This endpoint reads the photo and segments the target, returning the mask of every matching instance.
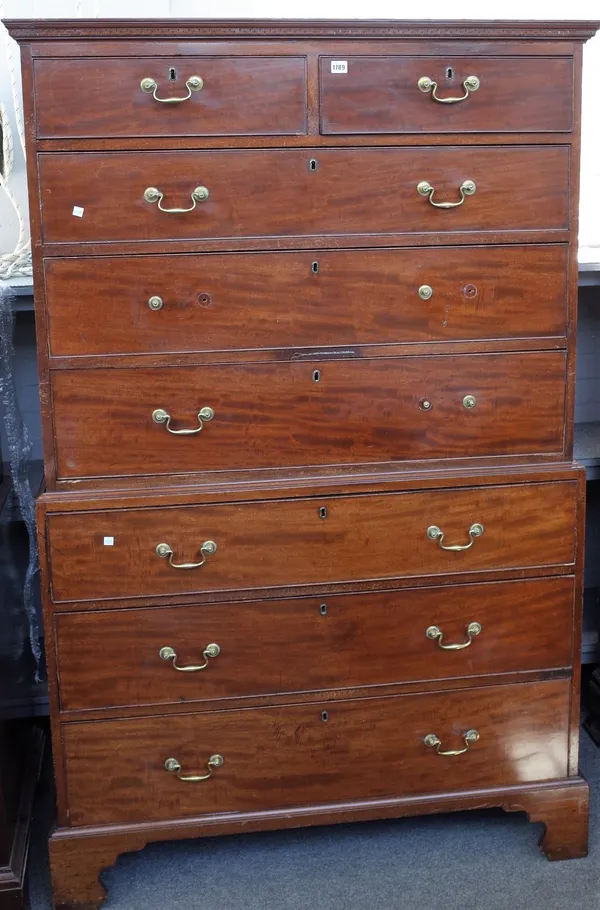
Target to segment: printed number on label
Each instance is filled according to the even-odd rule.
[[[348,73],[348,61],[331,61],[331,73],[345,74]]]

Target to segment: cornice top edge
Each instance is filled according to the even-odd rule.
[[[3,22],[12,37],[21,42],[50,40],[121,39],[168,38],[201,39],[322,38],[326,39],[361,38],[515,39],[536,40],[587,40],[600,29],[600,21],[480,20],[281,20],[260,19],[245,20],[173,19],[8,19]]]

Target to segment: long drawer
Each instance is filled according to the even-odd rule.
[[[356,345],[562,336],[566,334],[566,289],[567,247],[562,245],[449,247],[412,249],[352,250],[156,256],[46,259],[44,265],[49,322],[49,351],[51,356],[109,355],[298,347],[352,346]]]
[[[58,479],[70,478],[216,472],[232,470],[531,454],[557,454],[563,451],[565,404],[566,353],[559,351],[522,354],[449,355],[349,361],[261,363],[149,369],[56,370],[51,377]]]
[[[345,72],[340,72],[339,59],[328,57],[320,58],[321,131],[326,134],[340,134],[490,132],[504,133],[521,132],[570,131],[572,126],[573,61],[571,57],[514,57],[456,56],[449,54],[443,58],[432,56],[353,56],[345,59]],[[448,99],[461,99],[450,104]]]
[[[34,68],[38,136],[42,138],[75,137],[108,137],[278,135],[306,133],[306,57],[208,56],[177,56],[173,58],[144,56],[135,57],[35,59]],[[186,99],[178,102],[158,99]]]
[[[569,146],[267,150],[255,150],[41,153],[38,157],[40,178],[43,241],[49,243],[258,238],[267,245],[269,237],[378,235],[429,232],[451,232],[466,231],[489,232],[504,230],[566,230],[569,225],[568,171]],[[461,202],[456,208],[438,208],[436,204]]]
[[[324,803],[468,790],[566,777],[570,681],[553,681],[421,695],[339,701],[192,715],[178,715],[64,725],[63,734],[71,823],[79,825],[155,820],[225,812],[256,811]],[[438,751],[466,749],[461,755],[443,756]],[[185,781],[185,776],[207,776],[207,780]]]
[[[370,494],[151,508],[133,508],[48,514],[46,531],[52,596],[55,602],[74,602],[98,599],[144,598],[223,591],[330,584],[375,579],[412,578],[531,567],[572,566],[575,552],[576,482],[566,481],[399,493]],[[198,564],[192,569],[176,568],[182,564]],[[459,546],[461,550],[442,549]]]
[[[543,579],[286,600],[195,606],[60,614],[55,617],[61,705],[64,710],[174,703],[187,701],[383,685],[388,683],[442,679],[568,667],[572,661],[573,577]]]

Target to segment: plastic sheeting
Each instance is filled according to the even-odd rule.
[[[14,323],[13,298],[8,288],[0,288],[0,389],[8,448],[8,458],[13,486],[21,514],[27,530],[29,545],[29,559],[24,581],[23,602],[29,633],[30,647],[36,663],[35,680],[39,681],[41,658],[40,633],[35,599],[39,561],[36,535],[35,512],[35,502],[28,475],[28,465],[33,447],[19,408],[13,369],[15,354],[13,340]]]

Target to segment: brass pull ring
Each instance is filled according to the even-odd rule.
[[[181,765],[176,758],[168,758],[165,762],[164,766],[167,771],[176,773],[178,779],[184,782],[198,782],[206,780],[210,778],[214,769],[222,767],[224,763],[224,756],[220,754],[216,754],[209,757],[207,764],[208,773],[203,775],[183,775]]]
[[[193,665],[179,666],[177,663],[177,653],[172,647],[168,646],[162,647],[159,651],[159,657],[163,660],[167,661],[171,660],[174,669],[181,672],[195,672],[204,670],[209,665],[209,659],[217,657],[220,653],[220,646],[215,643],[209,643],[203,651],[204,663],[200,665]]]
[[[158,424],[165,424],[168,432],[174,435],[194,435],[198,433],[203,429],[204,423],[208,422],[214,418],[215,412],[211,407],[204,407],[199,410],[197,417],[200,426],[192,429],[172,429],[170,425],[172,417],[166,410],[160,408],[153,411],[152,416],[152,420]]]
[[[447,104],[451,104],[461,102],[467,99],[470,93],[478,90],[480,86],[480,81],[478,77],[474,76],[468,76],[462,84],[465,94],[459,97],[440,98],[436,93],[438,87],[438,83],[425,76],[418,79],[418,87],[422,92],[427,93],[431,92],[431,98],[438,103]]]
[[[465,748],[457,750],[451,750],[441,751],[441,742],[437,735],[432,733],[425,736],[424,741],[426,746],[436,749],[437,754],[441,756],[455,756],[463,754],[469,750],[470,745],[477,742],[480,738],[479,731],[472,729],[465,733],[463,737],[465,744]]]
[[[203,81],[201,77],[197,76],[191,76],[185,83],[189,93],[183,97],[159,98],[156,93],[158,89],[158,83],[151,77],[147,77],[141,80],[140,87],[144,93],[152,93],[154,99],[160,103],[173,104],[184,102],[190,98],[193,92],[200,91],[203,87]]]
[[[173,562],[173,558],[174,554],[172,549],[168,543],[161,543],[157,545],[155,551],[158,556],[162,558],[168,558],[169,565],[176,569],[195,569],[204,565],[207,561],[207,557],[216,553],[217,549],[217,545],[215,541],[207,540],[202,545],[200,551],[202,555],[201,561],[194,563],[187,563],[177,564]]]
[[[443,634],[437,626],[433,625],[428,627],[425,633],[427,638],[433,641],[437,640],[439,648],[445,650],[454,651],[461,650],[470,646],[474,638],[478,636],[482,630],[482,625],[478,622],[470,622],[466,630],[468,640],[462,643],[446,644],[443,643]]]
[[[479,523],[473,523],[469,530],[469,543],[462,545],[445,545],[443,542],[445,534],[438,526],[429,526],[427,529],[427,536],[430,540],[437,541],[441,549],[448,551],[453,551],[457,552],[466,550],[472,547],[475,539],[482,536],[484,529],[483,525]]]
[[[191,192],[192,205],[187,208],[166,208],[162,206],[162,201],[164,197],[164,193],[155,187],[148,187],[144,192],[144,199],[150,203],[158,202],[158,207],[160,211],[167,213],[185,213],[193,211],[196,207],[197,203],[206,201],[209,197],[209,190],[203,186],[198,186]]]
[[[476,183],[470,179],[464,180],[459,189],[461,196],[460,202],[434,202],[434,196],[435,188],[427,181],[420,181],[417,185],[417,192],[421,195],[427,197],[430,204],[435,207],[442,209],[450,209],[462,205],[466,197],[473,195],[476,191]]]

